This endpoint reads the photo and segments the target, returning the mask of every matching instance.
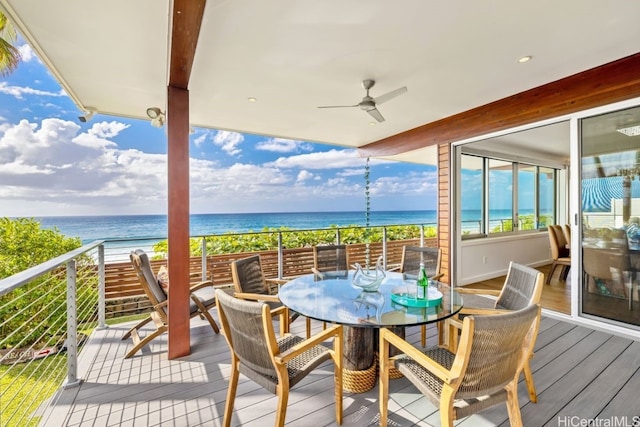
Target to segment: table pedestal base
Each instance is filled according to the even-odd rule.
[[[373,328],[357,327],[344,327],[344,346],[343,354],[344,358],[343,375],[343,389],[349,392],[362,393],[373,389],[378,378],[378,330]],[[404,339],[405,335],[404,328],[388,328]],[[390,378],[399,378],[403,375],[393,367],[390,371]],[[393,346],[390,350],[390,355],[399,354]]]
[[[374,388],[378,377],[377,372],[378,370],[377,361],[374,361],[372,365],[368,368],[363,370],[357,370],[343,369],[343,390],[348,392],[357,393],[364,393]]]

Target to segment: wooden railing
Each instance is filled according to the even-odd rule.
[[[206,256],[206,278],[211,281],[217,286],[230,286],[232,282],[230,265],[232,261],[256,254],[260,254],[263,270],[266,278],[279,278],[278,250],[267,251],[219,254]],[[129,262],[117,262],[105,264],[105,296],[107,300],[141,296],[145,295]],[[309,273],[313,265],[313,249],[309,247],[292,249],[283,249],[283,271],[282,278],[290,278]],[[420,239],[412,239],[373,243],[369,244],[369,259],[372,264],[382,254],[386,246],[386,262],[389,267],[399,265],[402,257],[402,247],[406,245],[420,245]],[[359,263],[364,266],[366,258],[366,244],[352,244],[347,246],[347,254],[349,264]],[[195,280],[200,280],[202,276],[202,257],[191,257],[190,262],[190,271]],[[152,260],[151,264],[155,273],[161,265],[166,264],[166,260]],[[424,246],[436,246],[436,239],[425,239]]]

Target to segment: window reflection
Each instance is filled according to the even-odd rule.
[[[640,274],[640,136],[632,131],[636,124],[640,132],[640,108],[636,107],[581,120],[581,159],[582,261],[583,265],[582,308],[583,313],[619,322],[640,325],[640,308],[638,302],[638,286]]]

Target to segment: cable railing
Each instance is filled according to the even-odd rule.
[[[63,382],[66,387],[80,384],[77,372],[78,353],[83,342],[93,329],[105,326],[104,285],[104,259],[103,242],[97,241],[7,278],[0,280],[0,355],[0,383],[2,390],[2,426],[37,425],[37,419],[33,418],[43,396],[51,397]]]
[[[106,282],[120,278],[109,277],[111,269],[118,264],[138,282],[128,260],[129,252],[138,248],[148,250],[157,263],[167,262],[164,253],[154,251],[154,246],[165,238],[96,241],[0,281],[0,383],[2,390],[2,426],[26,426],[38,424],[37,411],[40,404],[46,399],[53,397],[60,386],[72,387],[81,383],[77,370],[79,353],[84,342],[94,329],[106,327],[106,318],[146,312],[138,306],[133,310],[123,309],[118,312],[108,310],[109,297],[106,293]],[[309,263],[312,245],[342,243],[354,248],[353,257],[362,264],[369,250],[376,255],[381,254],[386,263],[393,251],[393,262],[398,262],[398,247],[392,245],[396,240],[398,244],[406,241],[395,235],[395,227],[416,227],[408,243],[423,245],[426,239],[435,236],[435,224],[403,224],[386,226],[371,226],[370,229],[379,229],[377,236],[369,242],[357,242],[350,230],[365,228],[352,226],[301,230],[271,230],[256,232],[225,234],[192,237],[192,250],[197,253],[192,259],[192,270],[205,279],[220,281],[221,274],[216,269],[228,262],[229,253],[221,253],[212,243],[216,238],[235,240],[269,235],[273,247],[239,252],[234,256],[255,252],[273,254],[265,259],[265,267],[274,276],[285,277],[295,263],[292,257],[307,253],[303,258]],[[295,234],[317,233],[310,237],[295,239]],[[310,271],[309,265],[298,264],[298,270]],[[433,231],[425,232],[428,227],[433,227]]]

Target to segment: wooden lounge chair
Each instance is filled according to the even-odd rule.
[[[167,331],[167,306],[168,300],[167,295],[158,282],[156,276],[153,272],[147,255],[143,250],[139,249],[130,253],[130,260],[138,276],[141,285],[153,308],[149,316],[134,326],[123,336],[121,340],[132,338],[134,345],[126,354],[124,358],[129,358],[158,336]],[[217,335],[219,329],[209,310],[215,306],[215,290],[211,281],[205,281],[191,285],[191,294],[190,309],[191,317],[199,316],[207,320]],[[142,339],[139,334],[140,329],[152,320],[156,329]]]
[[[389,391],[389,371],[392,366],[404,375],[429,400],[440,409],[440,422],[442,426],[453,426],[453,420],[462,418],[501,403],[506,402],[511,426],[522,426],[517,390],[519,375],[531,355],[539,327],[540,309],[538,305],[532,305],[520,310],[492,316],[466,316],[462,324],[460,345],[455,353],[444,347],[432,347],[423,352],[385,328],[380,330],[380,390],[379,394],[380,426],[387,426]],[[405,354],[393,357],[389,356],[390,344]]]
[[[497,296],[493,307],[474,307],[466,303],[458,314],[456,318],[448,319],[447,324],[459,330],[461,326],[461,319],[469,315],[490,315],[519,310],[531,305],[539,304],[544,284],[544,274],[536,269],[514,262],[510,262],[508,272],[502,290],[475,289],[464,287],[459,287],[455,289],[462,295],[469,294]],[[531,402],[537,402],[537,395],[529,362],[527,361],[524,367],[525,378]],[[449,329],[449,345],[454,351],[457,345],[458,335],[453,329]]]
[[[332,359],[334,364],[335,398],[335,412],[337,424],[342,424],[342,339],[342,326],[335,325],[307,339],[288,334],[276,338],[271,319],[273,315],[286,316],[284,306],[273,310],[264,302],[239,299],[218,290],[216,294],[222,327],[231,352],[231,369],[224,416],[224,427],[230,427],[239,376],[243,374],[278,397],[275,426],[284,426],[290,387],[294,386],[326,360]],[[329,339],[333,339],[333,349],[320,344]]]
[[[440,280],[443,275],[440,271],[441,265],[441,249],[429,247],[404,246],[401,260],[400,271],[404,278],[417,280],[420,263],[424,263],[426,273],[430,280]],[[421,342],[423,348],[426,344],[426,326],[421,326]],[[442,326],[442,322],[438,322],[438,326],[439,336],[443,336]]]

